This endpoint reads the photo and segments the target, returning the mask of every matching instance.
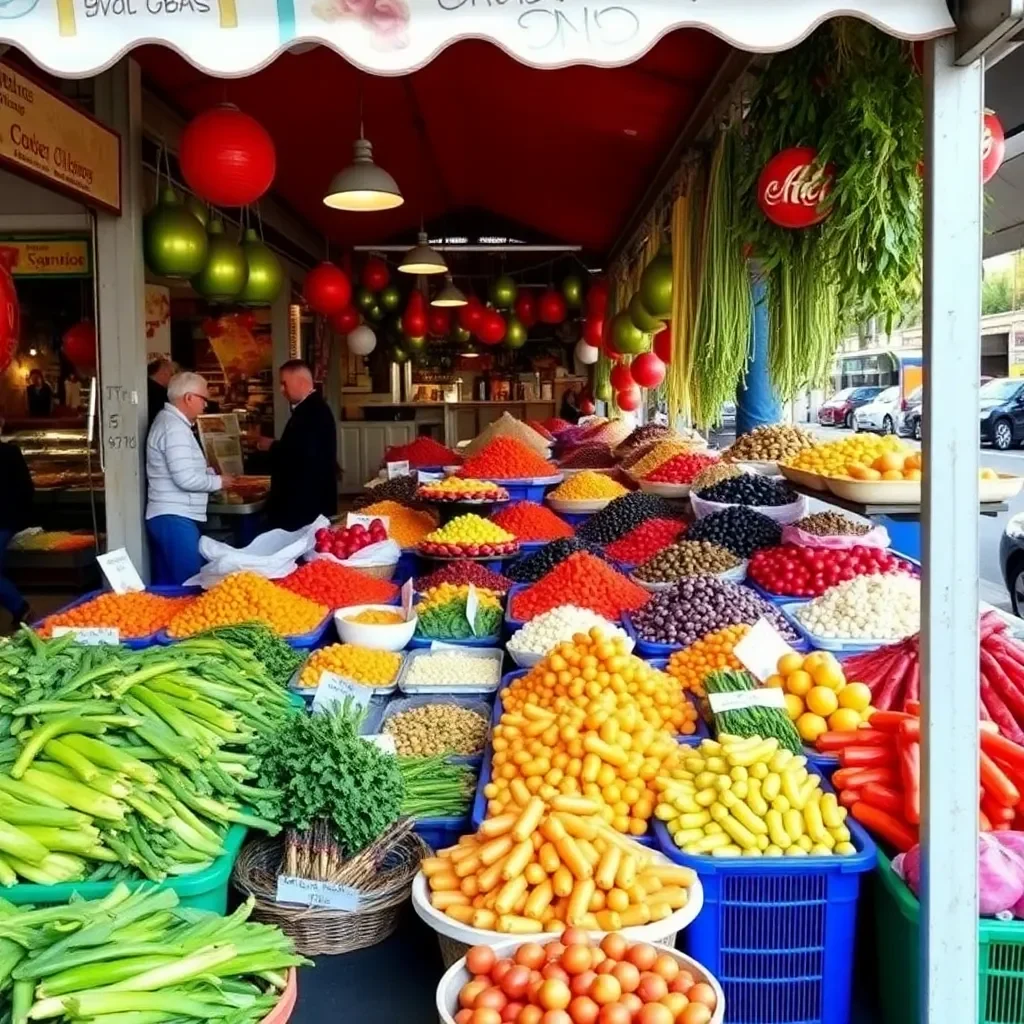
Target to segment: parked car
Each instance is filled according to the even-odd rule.
[[[854,411],[875,398],[883,389],[879,386],[862,386],[842,389],[825,402],[818,410],[817,417],[819,425],[853,428]]]
[[[1009,594],[1014,614],[1024,618],[1024,513],[1019,513],[1010,517],[1005,526],[1000,542],[1000,564],[1004,581]]]
[[[901,408],[900,386],[896,385],[885,389],[873,399],[854,411],[854,429],[858,432],[865,431],[893,435]]]
[[[1017,378],[996,378],[984,384],[980,390],[980,438],[982,443],[990,442],[997,450],[1005,450],[1024,439],[1024,380]]]
[[[919,441],[921,440],[921,420],[923,397],[923,389],[920,385],[909,395],[906,401],[906,408],[899,416],[897,423],[897,433],[903,437],[911,437]]]

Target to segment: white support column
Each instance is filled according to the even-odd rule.
[[[965,67],[954,67],[954,39],[949,36],[926,46],[924,372],[923,597],[921,647],[922,672],[922,806],[923,880],[921,929],[921,1022],[974,1021],[978,1015],[977,941],[978,693],[978,396],[980,365],[981,187],[980,166],[983,75],[980,63]]]
[[[101,405],[99,436],[105,467],[105,500],[108,549],[125,547],[143,577],[148,573],[144,536],[145,487],[144,452],[147,429],[146,360],[142,242],[143,195],[142,188],[142,95],[140,67],[127,57],[95,79],[95,104],[97,116],[121,135],[122,216],[98,213],[96,234]]]

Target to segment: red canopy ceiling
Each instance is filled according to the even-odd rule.
[[[487,42],[460,41],[414,74],[392,78],[365,75],[324,47],[286,55],[247,79],[225,80],[208,77],[170,51],[151,45],[135,52],[148,85],[186,116],[228,99],[262,121],[278,144],[278,169],[274,191],[314,227],[342,245],[412,240],[421,217],[436,231],[446,229],[446,217],[464,227],[460,210],[491,210],[502,222],[522,225],[532,239],[545,237],[599,254],[606,252],[642,195],[665,154],[728,51],[728,45],[701,31],[682,30],[667,36],[634,65],[613,69],[579,66],[556,70],[538,70],[522,65]],[[375,159],[395,176],[407,202],[396,211],[351,215],[327,209],[320,199],[333,174],[350,161],[362,97],[366,136],[373,142]]]

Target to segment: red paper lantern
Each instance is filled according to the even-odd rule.
[[[338,334],[346,335],[359,326],[360,320],[359,312],[352,305],[347,305],[341,311],[330,316],[328,321],[331,328]]]
[[[990,110],[986,110],[983,119],[982,160],[982,177],[983,183],[988,183],[997,173],[1005,158],[1005,135],[1003,127],[998,117]]]
[[[4,262],[0,259],[0,372],[4,371],[11,363],[18,346],[20,331],[20,309],[13,278]]]
[[[464,329],[475,333],[485,313],[485,309],[476,296],[471,296],[465,306],[459,307],[458,317],[460,326]]]
[[[377,257],[369,257],[362,271],[361,280],[362,285],[370,291],[375,292],[381,291],[388,285],[390,277],[387,265],[383,260]]]
[[[666,374],[666,364],[653,352],[647,352],[636,357],[630,366],[630,371],[635,382],[643,388],[656,388],[664,381]]]
[[[640,388],[635,384],[629,388],[617,392],[616,398],[616,402],[620,409],[627,412],[632,412],[639,408],[642,400]]]
[[[402,329],[406,336],[410,338],[421,338],[426,334],[428,325],[427,320],[427,316],[422,312],[412,308],[410,304],[402,318]]]
[[[276,155],[273,141],[268,133],[255,119],[228,103],[205,111],[194,118],[182,132],[179,149],[179,166],[189,187],[202,199],[217,206],[238,207],[256,202],[271,187],[276,169]]]
[[[87,321],[81,321],[68,329],[62,336],[62,353],[77,370],[85,372],[94,371],[96,366],[96,337],[94,325]]]
[[[816,150],[811,147],[791,147],[779,153],[769,161],[759,177],[757,189],[758,204],[768,220],[782,227],[792,229],[805,229],[822,222],[831,213],[831,208],[825,201],[833,189],[835,171],[831,165],[821,168],[815,168]]]
[[[610,373],[610,382],[617,391],[623,390],[633,386],[635,382],[631,370],[630,366],[624,363],[621,363],[614,366]]]
[[[565,300],[561,293],[550,287],[541,296],[538,303],[538,318],[542,323],[551,324],[560,324],[566,319],[567,308]]]
[[[442,307],[431,307],[428,313],[427,322],[428,331],[432,336],[439,337],[443,337],[448,334],[451,324],[449,311]]]
[[[514,306],[516,317],[527,330],[537,322],[537,315],[534,295],[530,290],[520,290]]]
[[[584,320],[583,336],[587,343],[592,346],[600,348],[603,344],[604,340],[604,321],[602,316],[590,315]]]
[[[484,311],[476,332],[477,336],[482,343],[489,345],[497,345],[504,339],[507,326],[505,320],[499,312],[490,309]]]
[[[598,280],[592,284],[586,295],[585,309],[588,314],[592,316],[603,318],[607,310],[608,294],[608,286],[604,280]]]
[[[325,261],[308,272],[303,287],[303,294],[308,305],[315,312],[328,317],[340,312],[348,306],[352,295],[351,284],[347,275],[335,265]]]
[[[653,352],[661,361],[667,365],[671,363],[672,359],[672,347],[673,341],[671,328],[667,325],[653,337]]]

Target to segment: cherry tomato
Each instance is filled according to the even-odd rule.
[[[572,1020],[568,1013],[564,1010],[549,1010],[544,1013],[539,1024],[572,1024]]]
[[[678,975],[680,970],[678,962],[673,957],[668,954],[661,954],[656,958],[653,968],[654,973],[658,974],[667,982],[671,982]]]
[[[502,1012],[508,1001],[506,994],[499,988],[495,987],[489,987],[479,994],[474,1002],[474,1009],[483,1008],[492,1008]]]
[[[632,1012],[624,1005],[620,1003],[618,1004],[609,1004],[602,1007],[598,1019],[598,1024],[631,1024],[632,1018]]]
[[[514,965],[514,961],[509,958],[504,958],[496,961],[490,971],[490,975],[494,982],[499,984],[507,973]]]
[[[596,1003],[603,1006],[618,1001],[622,993],[621,984],[610,974],[598,976],[594,981],[588,993],[590,997]]]
[[[554,962],[549,962],[544,967],[541,972],[544,979],[550,979],[562,981],[567,987],[570,979],[568,972],[558,963]]]
[[[591,969],[593,959],[591,950],[589,946],[580,944],[567,945],[566,950],[561,959],[560,964],[569,975],[578,975]]]
[[[517,964],[504,974],[500,983],[501,989],[509,999],[517,1000],[525,997],[530,981],[530,969],[524,965]]]
[[[609,958],[615,960],[621,960],[623,957],[628,947],[627,940],[621,935],[615,933],[611,933],[603,937],[600,947],[601,951]]]
[[[480,980],[474,979],[463,986],[459,995],[459,1003],[462,1008],[472,1008],[478,995],[491,986],[488,979]]]
[[[574,996],[585,995],[589,992],[590,986],[598,975],[592,969],[573,976],[570,981],[570,990]]]
[[[560,936],[560,940],[565,946],[578,945],[590,946],[590,942],[588,933],[582,929],[571,927],[564,930]]]
[[[625,955],[624,959],[635,965],[641,972],[650,971],[658,955],[656,950],[648,944],[642,943],[638,943],[630,946]]]
[[[712,1010],[703,1004],[691,1002],[676,1019],[676,1024],[710,1024],[713,1014]]]
[[[668,985],[664,978],[651,972],[646,972],[641,974],[640,980],[636,992],[640,999],[645,1003],[656,1002],[668,993]]]
[[[544,947],[537,943],[527,943],[519,947],[515,954],[514,959],[515,963],[523,965],[531,969],[539,969],[544,963],[547,957]]]
[[[516,1024],[540,1024],[544,1012],[539,1006],[533,1005],[525,1005],[515,1023]]]
[[[689,991],[693,986],[695,982],[693,976],[689,970],[681,969],[669,987],[671,992],[680,992],[687,995]]]
[[[674,1024],[674,1017],[668,1008],[662,1004],[657,1002],[654,1002],[643,1005],[637,1016],[637,1024]]]
[[[547,960],[559,960],[566,948],[564,943],[558,940],[555,940],[548,943],[544,948]]]
[[[674,993],[670,992],[659,1001],[659,1002],[668,1008],[672,1014],[674,1020],[678,1018],[679,1014],[689,1005],[689,1001],[685,995],[681,993]]]
[[[457,1024],[470,1024],[473,1012],[472,1009],[464,1008],[457,1012],[454,1018]]]
[[[491,1008],[474,1008],[469,1024],[502,1024],[501,1018],[501,1014],[497,1009]]]
[[[554,1010],[564,1010],[570,1002],[572,997],[567,981],[556,978],[547,978],[540,986],[537,996],[537,1002],[545,1011]]]
[[[639,997],[634,993],[623,993],[619,1001],[618,1005],[626,1007],[629,1011],[631,1020],[634,1019],[639,1012],[643,1004]]]
[[[636,991],[640,980],[640,971],[635,965],[626,961],[624,961],[616,964],[612,972],[613,977],[618,981],[623,992],[630,993]]]
[[[506,1024],[514,1024],[519,1016],[524,1007],[523,1003],[509,1001],[501,1012],[502,1020]]]
[[[606,975],[612,973],[617,962],[607,958],[598,964],[594,969],[598,975]]]
[[[687,994],[691,1002],[701,1003],[713,1011],[717,1005],[717,998],[714,990],[710,985],[705,982],[699,982],[693,986]]]
[[[597,1020],[600,1010],[599,1006],[591,999],[584,995],[575,997],[568,1006],[568,1012],[574,1024],[594,1024]]]

